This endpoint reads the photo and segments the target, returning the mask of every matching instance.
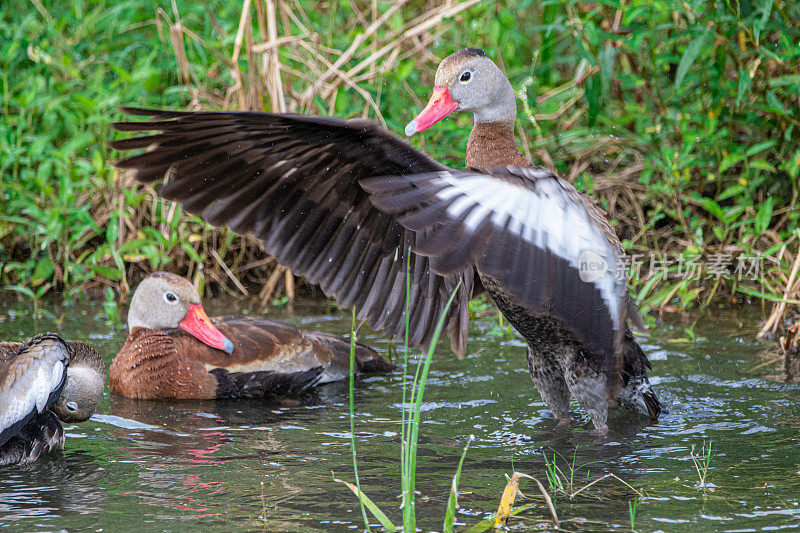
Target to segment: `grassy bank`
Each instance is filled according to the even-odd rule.
[[[142,188],[131,189],[110,167],[108,122],[120,119],[119,105],[284,110],[349,117],[368,116],[398,132],[427,99],[438,60],[463,45],[481,47],[503,67],[518,92],[518,135],[522,149],[537,163],[553,168],[606,206],[631,257],[634,289],[643,304],[667,310],[754,298],[797,299],[789,276],[797,255],[798,185],[800,159],[800,4],[770,2],[646,1],[590,3],[562,1],[469,2],[448,6],[435,2],[357,2],[351,6],[340,2],[176,3],[130,0],[120,3],[15,3],[3,9],[0,30],[0,70],[4,117],[0,125],[0,283],[34,298],[55,289],[69,297],[108,288],[123,296],[142,272],[162,268],[235,287],[235,281],[261,283],[265,300],[281,287],[283,278],[256,243],[210,227]],[[465,115],[446,121],[415,142],[442,162],[460,167],[472,118]]]

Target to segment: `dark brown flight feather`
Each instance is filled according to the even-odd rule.
[[[604,296],[597,284],[581,281],[579,270],[570,264],[569,258],[562,257],[552,250],[527,241],[509,229],[511,218],[507,218],[504,226],[498,226],[491,213],[476,200],[455,216],[449,211],[455,204],[469,198],[456,192],[440,178],[445,177],[461,180],[477,174],[473,172],[444,171],[436,173],[368,178],[361,182],[378,209],[395,215],[403,226],[417,233],[415,252],[432,258],[432,267],[439,275],[447,275],[474,265],[481,274],[493,277],[516,302],[530,313],[548,315],[559,319],[594,356],[607,373],[614,369],[617,353],[615,327],[608,304],[616,303],[626,313],[624,286],[616,288],[621,292]],[[594,231],[602,241],[604,227],[596,223],[591,211],[595,207],[582,203],[579,192],[544,169],[511,166],[482,170],[481,174],[520,188],[520,194],[534,193],[542,198],[542,204],[555,206],[562,202],[581,205]],[[540,192],[540,179],[555,182],[558,186]],[[608,248],[615,252],[619,241],[606,235]],[[477,223],[467,224],[466,219],[486,213]],[[582,250],[572,250],[576,255]]]
[[[225,225],[239,234],[251,233],[262,240],[267,251],[281,263],[320,287],[344,307],[355,307],[358,319],[366,319],[372,328],[384,329],[389,337],[403,338],[405,325],[405,274],[408,249],[416,244],[415,233],[400,226],[394,218],[375,209],[358,181],[369,176],[413,174],[447,169],[371,121],[250,112],[167,112],[125,108],[129,114],[151,118],[146,122],[113,124],[120,131],[158,131],[158,134],[111,142],[117,150],[147,149],[142,153],[117,162],[119,169],[131,169],[136,181],[150,183],[168,176],[159,193],[166,198],[181,202],[188,211],[215,225]],[[468,302],[473,292],[473,267],[443,276],[433,273],[428,257],[411,253],[410,345],[423,347],[431,342],[437,318],[460,280],[459,293],[447,314],[446,327],[453,351],[461,357],[465,353],[468,322]]]

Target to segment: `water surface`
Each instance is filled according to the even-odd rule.
[[[610,471],[645,493],[634,516],[637,531],[763,531],[800,529],[800,385],[785,380],[776,364],[754,368],[774,355],[772,345],[753,341],[758,317],[745,311],[725,310],[700,317],[690,336],[681,320],[670,317],[640,340],[654,366],[650,377],[667,411],[656,426],[632,421],[624,411],[611,415],[611,436],[601,439],[579,411],[571,425],[559,428],[528,378],[522,340],[513,333],[501,333],[493,316],[473,323],[469,356],[458,362],[443,346],[437,351],[425,395],[418,464],[418,525],[425,530],[440,530],[453,472],[469,434],[475,435],[462,471],[459,522],[470,526],[496,509],[507,475],[515,470],[539,477],[547,486],[543,453],[565,457],[556,461],[565,473],[575,457],[574,489]],[[107,391],[96,415],[87,423],[67,425],[66,451],[29,465],[0,470],[0,529],[15,531],[170,531],[199,530],[313,531],[362,529],[358,500],[331,476],[353,481],[346,385],[332,383],[298,399],[278,401],[133,401]],[[357,384],[357,447],[362,489],[399,523],[399,426],[403,378],[398,374],[363,378]],[[37,312],[13,295],[0,293],[0,340],[24,340],[38,332],[54,330],[66,338],[91,342],[109,364],[127,334],[125,330],[109,324],[98,301],[66,305],[46,301]],[[561,493],[554,497],[566,530],[629,530],[629,504],[637,495],[619,482],[606,479],[570,501]],[[267,316],[306,328],[341,333],[349,331],[350,317],[324,303],[301,301],[287,308],[266,310]],[[511,520],[512,530],[547,528],[548,516],[531,482],[522,481],[521,489],[535,507]],[[250,300],[225,296],[207,300],[206,307],[210,315],[241,311],[264,313]],[[689,452],[711,442],[714,455],[707,479],[713,486],[703,491]],[[363,327],[358,338],[386,354],[387,342]]]

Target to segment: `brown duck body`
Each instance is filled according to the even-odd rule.
[[[58,419],[68,422],[77,422],[87,420],[96,408],[101,397],[105,381],[105,368],[98,353],[88,345],[78,342],[66,342],[55,333],[39,334],[25,343],[11,342],[0,342],[0,466],[17,463],[35,461],[40,455],[64,448],[64,431]]]
[[[342,337],[325,333],[312,333],[263,318],[243,316],[222,316],[210,320],[235,345],[231,355],[207,345],[180,329],[155,329],[134,327],[109,369],[111,390],[132,398],[149,399],[169,398],[186,399],[246,398],[295,394],[317,385],[346,378],[349,373],[350,341]],[[393,370],[393,366],[368,347],[356,343],[356,362],[359,372],[387,372]]]

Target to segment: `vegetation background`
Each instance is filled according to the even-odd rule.
[[[372,118],[398,133],[427,100],[438,61],[460,47],[480,47],[504,69],[518,93],[518,138],[521,148],[537,163],[554,169],[605,206],[631,254],[709,259],[723,254],[734,263],[740,254],[763,254],[764,268],[749,283],[740,283],[730,270],[719,276],[702,271],[689,278],[672,276],[675,267],[632,273],[632,285],[641,304],[664,311],[755,297],[779,302],[781,309],[798,299],[798,176],[800,172],[800,3],[778,0],[630,0],[406,1],[206,0],[202,2],[137,0],[59,2],[35,0],[5,3],[0,16],[0,285],[35,299],[57,290],[67,299],[104,292],[109,302],[123,298],[145,272],[163,268],[242,291],[258,282],[264,302],[277,299],[291,281],[254,240],[212,228],[144,187],[132,187],[110,166],[117,155],[109,150],[110,122],[124,119],[120,105],[205,109],[257,109]],[[461,166],[472,117],[461,113],[413,141],[447,165]]]

